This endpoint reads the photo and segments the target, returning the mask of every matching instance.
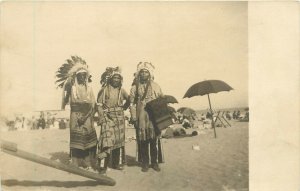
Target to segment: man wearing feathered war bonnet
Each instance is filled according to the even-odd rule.
[[[160,170],[158,163],[163,161],[162,151],[160,139],[160,135],[155,131],[153,122],[152,122],[146,109],[145,108],[147,103],[163,95],[159,85],[153,81],[154,77],[153,75],[154,67],[151,63],[147,62],[140,62],[137,67],[136,78],[130,92],[130,101],[131,105],[130,109],[132,121],[134,121],[136,130],[137,138],[137,143],[138,161],[142,163],[142,171],[144,172],[148,171],[150,161],[152,168],[157,171],[161,171]],[[149,162],[149,144],[150,146],[150,153],[151,159]]]
[[[62,65],[57,72],[56,76],[59,78],[56,82],[61,84],[58,86],[63,88],[63,98],[62,109],[64,109],[66,104],[70,103],[71,112],[70,117],[70,154],[72,161],[72,163],[79,167],[88,168],[92,167],[95,169],[97,137],[95,129],[93,125],[93,119],[95,100],[91,86],[88,83],[91,77],[88,70],[88,67],[83,59],[77,56],[72,56],[71,59],[67,59],[67,63]]]
[[[108,67],[101,77],[101,81],[102,87],[98,94],[97,99],[97,104],[99,119],[99,123],[101,127],[98,146],[99,150],[98,155],[99,159],[100,173],[105,173],[109,162],[112,168],[119,170],[123,170],[123,165],[125,162],[125,121],[124,112],[129,106],[129,96],[126,91],[122,87],[122,78],[121,71],[119,67],[114,68]]]

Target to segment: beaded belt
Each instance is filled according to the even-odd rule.
[[[121,107],[112,107],[104,109],[104,112],[110,112],[123,111],[123,108]]]

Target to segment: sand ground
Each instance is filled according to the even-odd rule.
[[[38,164],[0,152],[1,157],[0,161],[1,187],[4,191],[38,190],[45,191],[72,190],[79,191],[114,191],[112,190],[129,191],[166,190],[225,191],[247,191],[249,182],[248,139],[248,123],[244,122],[231,121],[232,127],[224,128],[217,128],[217,137],[215,140],[212,128],[201,130],[199,136],[167,139],[162,139],[164,149],[165,163],[161,164],[161,172],[157,172],[152,169],[145,173],[141,171],[139,164],[135,162],[136,144],[134,140],[126,142],[127,165],[124,171],[119,171],[111,169],[107,172],[108,176],[116,180],[117,184],[113,186],[100,185],[95,181],[83,177],[58,170]],[[46,129],[46,130],[1,132],[1,139],[17,143],[19,148],[53,160],[64,162],[68,161],[69,141],[69,129],[64,130],[54,129]],[[128,128],[126,131],[126,137],[134,136],[134,129]],[[201,150],[192,150],[193,145],[198,145]],[[191,133],[194,129],[190,129],[186,132]]]

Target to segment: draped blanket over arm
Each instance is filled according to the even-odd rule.
[[[112,150],[118,148],[125,147],[125,124],[123,103],[125,99],[125,101],[129,102],[129,97],[125,90],[121,88],[114,88],[109,85],[101,89],[97,97],[99,120],[101,126],[101,130],[99,138],[99,146],[100,150],[108,149]]]
[[[150,119],[149,115],[145,109],[147,103],[163,95],[160,86],[151,80],[147,88],[147,84],[140,84],[132,86],[130,94],[130,101],[132,104],[130,110],[132,118],[138,122],[137,126],[139,135],[138,136],[140,140],[156,139],[156,134],[153,125],[152,121]]]

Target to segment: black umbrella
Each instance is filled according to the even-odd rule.
[[[204,80],[206,81],[202,81],[191,86],[185,94],[183,98],[192,98],[190,97],[201,95],[199,96],[205,95],[207,94],[208,96],[209,104],[212,116],[213,116],[213,111],[211,107],[211,104],[209,94],[213,93],[217,93],[223,91],[228,91],[233,90],[233,88],[224,82],[220,80]],[[214,129],[215,139],[216,137],[216,132],[214,124],[214,120],[212,118],[212,125]]]
[[[177,99],[173,96],[169,95],[164,95],[163,97],[166,102],[169,103],[178,103]]]

